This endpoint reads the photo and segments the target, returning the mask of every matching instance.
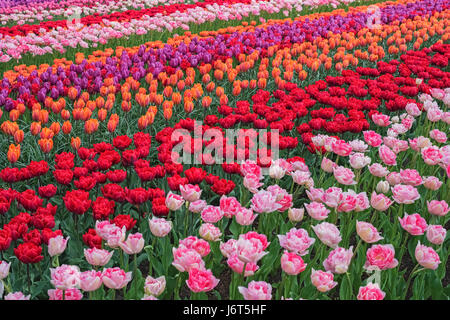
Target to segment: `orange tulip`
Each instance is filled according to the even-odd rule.
[[[52,139],[54,135],[54,132],[49,128],[45,127],[41,130],[40,135],[41,139]]]
[[[115,131],[119,121],[117,118],[117,120],[112,117],[114,116],[111,116],[108,122],[107,127],[108,131],[111,132],[111,133]]]
[[[10,120],[14,122],[15,121],[17,121],[20,115],[20,112],[18,110],[14,109],[9,112],[9,116]]]
[[[212,98],[209,96],[205,96],[204,98],[203,96],[202,103],[203,108],[207,108],[211,105],[212,101]]]
[[[61,111],[61,116],[63,120],[67,120],[70,119],[70,111],[69,111],[65,109]]]
[[[185,99],[184,104],[184,109],[186,113],[188,113],[192,112],[194,108],[194,104],[191,100],[187,100],[187,102]]]
[[[51,139],[42,139],[38,140],[38,143],[42,152],[47,153],[48,153],[52,150],[53,146],[53,140]]]
[[[14,140],[16,144],[20,144],[24,139],[24,131],[22,130],[17,130],[14,134]]]
[[[170,120],[172,116],[173,112],[172,108],[165,108],[163,112],[164,117],[166,120]]]
[[[99,121],[103,122],[106,119],[107,115],[107,110],[102,108],[98,110],[98,117],[97,117]]]
[[[16,147],[14,144],[10,144],[7,154],[7,158],[9,162],[14,163],[19,159],[20,155],[20,145],[19,143]]]
[[[84,126],[86,134],[91,134],[97,131],[99,126],[99,123],[97,119],[90,119],[85,122],[85,126]]]
[[[53,122],[50,127],[50,131],[51,130],[53,131],[55,135],[59,133],[61,127],[59,123],[57,122]]]
[[[81,139],[78,137],[72,137],[71,140],[71,145],[74,150],[78,150],[80,148],[81,144]]]
[[[169,98],[171,97],[173,92],[173,88],[170,86],[168,86],[164,88],[163,93],[164,97]]]
[[[70,121],[66,121],[63,123],[62,130],[64,134],[68,134],[70,133],[72,129],[72,125]]]
[[[126,112],[130,111],[132,106],[131,107],[131,102],[127,101],[122,101],[121,106],[123,111]]]
[[[47,110],[40,110],[39,112],[39,116],[38,121],[39,121],[44,124],[48,122],[49,115]]]
[[[209,82],[206,87],[206,89],[208,92],[212,92],[213,91],[215,87],[215,83],[213,82]]]
[[[72,101],[76,99],[78,95],[78,92],[76,88],[72,87],[68,89],[68,95],[69,99],[73,100]]]
[[[182,97],[180,93],[178,92],[174,92],[172,95],[172,100],[175,105],[177,105],[181,103]]]
[[[222,94],[224,95],[220,96],[220,100],[219,98],[220,105],[226,105],[228,102],[228,98],[226,94]]]
[[[143,130],[147,127],[149,123],[148,118],[148,117],[144,115],[142,116],[138,119],[138,126],[139,130]]]
[[[40,122],[32,122],[30,126],[30,130],[31,134],[35,136],[36,135],[38,135],[41,131],[41,126]]]

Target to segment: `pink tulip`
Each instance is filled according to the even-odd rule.
[[[51,278],[51,282],[53,286],[57,289],[65,290],[75,288],[79,288],[80,284],[80,271],[78,266],[68,265],[63,265],[56,268],[50,268]]]
[[[80,288],[84,291],[88,292],[95,291],[101,287],[102,283],[102,273],[101,271],[89,270],[90,271],[81,272],[80,275]]]
[[[126,228],[124,225],[122,228],[116,227],[118,226],[112,225],[114,226],[108,229],[108,233],[106,236],[107,245],[112,248],[117,248],[121,245],[119,244],[124,241],[126,236]]]
[[[123,288],[131,281],[132,277],[132,272],[126,272],[118,267],[113,267],[115,268],[108,268],[103,270],[102,277],[103,284],[107,287],[111,289],[121,289]]]
[[[313,200],[317,202],[322,202],[328,206],[334,208],[336,208],[339,204],[341,200],[342,196],[342,189],[338,187],[329,187],[323,194],[322,201],[319,201]]]
[[[260,190],[257,190],[264,185],[256,175],[252,174],[247,174],[249,175],[244,176],[243,183],[244,187],[250,191],[252,193],[256,193]]]
[[[245,263],[257,263],[262,257],[268,253],[263,250],[265,250],[264,245],[259,239],[255,238],[246,238],[241,235],[235,244],[236,252],[239,259]]]
[[[393,198],[397,203],[404,204],[411,204],[413,203],[420,198],[420,196],[416,188],[412,186],[408,185],[407,185],[398,184],[391,188],[393,194]]]
[[[355,176],[352,170],[344,167],[343,166],[339,166],[333,169],[333,173],[335,178],[340,184],[347,185],[353,185],[357,183],[354,179]]]
[[[381,113],[374,113],[372,116],[372,121],[377,125],[383,127],[389,126],[391,123],[389,116]]]
[[[210,291],[216,287],[219,281],[218,279],[214,277],[211,270],[207,270],[195,268],[191,268],[189,272],[189,277],[186,283],[190,290],[194,292],[205,292]]]
[[[422,178],[417,170],[411,169],[404,169],[406,170],[401,169],[400,172],[401,180],[403,184],[415,186],[421,185],[423,182]]]
[[[302,229],[291,228],[289,232],[284,235],[278,235],[280,246],[288,250],[298,254],[301,256],[306,255],[310,246],[314,244],[315,240],[314,238],[310,238],[306,230]]]
[[[317,288],[317,290],[324,293],[334,288],[338,283],[334,281],[333,282],[334,277],[333,273],[328,271],[327,272],[320,270],[314,270],[314,268],[313,267],[311,274],[311,281],[313,285]]]
[[[303,220],[304,214],[304,210],[303,208],[297,209],[299,208],[289,208],[288,213],[288,217],[291,222],[299,222]]]
[[[338,140],[333,143],[332,144],[332,151],[338,155],[344,157],[349,156],[352,151],[351,145],[347,143],[343,140]]]
[[[114,253],[103,249],[99,249],[95,247],[87,249],[84,249],[84,255],[88,263],[94,266],[103,266],[107,264],[110,260],[113,254]]]
[[[167,220],[163,218],[158,218],[154,217],[151,219],[149,219],[149,227],[152,234],[157,237],[163,237],[167,236],[170,232],[172,228],[172,222]]]
[[[49,296],[49,300],[63,300],[64,297],[64,300],[81,300],[83,297],[83,295],[79,289],[73,288],[71,289],[64,290],[60,289],[51,289],[47,291],[47,292]]]
[[[368,146],[364,141],[357,139],[350,141],[349,143],[352,148],[353,151],[355,152],[359,152],[363,153],[367,151]]]
[[[64,237],[60,235],[57,236],[49,239],[48,244],[48,252],[51,257],[56,256],[61,254],[65,251],[67,243],[70,237],[66,239],[64,239]]]
[[[220,237],[222,236],[220,229],[212,224],[206,223],[204,223],[200,226],[199,231],[199,236],[208,241],[220,241]]]
[[[394,268],[398,265],[398,261],[395,258],[395,248],[390,244],[385,245],[374,245],[366,251],[366,260],[364,268],[370,271],[373,270],[384,270]]]
[[[374,131],[368,130],[370,131],[363,131],[363,133],[364,139],[366,143],[373,147],[377,147],[381,145],[382,141],[381,135],[380,135]]]
[[[311,201],[322,202],[322,201],[324,194],[325,191],[323,189],[319,188],[315,188],[311,187],[310,189],[305,191],[308,197]]]
[[[175,268],[181,272],[188,271],[192,268],[197,268],[201,269],[204,268],[205,264],[203,260],[201,255],[196,251],[194,249],[190,249],[182,245],[177,248],[172,248],[173,254],[174,259],[172,264]]]
[[[150,276],[149,276],[145,279],[144,290],[146,295],[157,297],[163,293],[166,287],[166,280],[164,276],[161,276],[157,278],[154,278]]]
[[[261,169],[261,167],[257,165],[255,161],[251,160],[247,160],[241,164],[241,173],[245,176],[249,174],[253,174],[257,176],[259,179],[262,178]]]
[[[390,187],[389,182],[385,181],[379,181],[377,184],[376,188],[376,192],[385,194],[386,193],[390,190]]]
[[[245,263],[240,259],[236,253],[231,253],[228,258],[227,261],[228,266],[235,272],[239,274],[242,274],[244,266],[245,264],[245,272],[244,276],[247,277],[252,276],[259,268],[257,264],[256,263],[248,262],[250,263]]]
[[[283,271],[289,275],[296,275],[302,272],[306,269],[307,264],[305,264],[302,258],[298,255],[294,253],[291,253],[285,250],[281,258],[281,267]]]
[[[272,293],[272,288],[270,284],[264,281],[254,281],[254,280],[249,283],[247,288],[240,286],[238,288],[239,291],[243,296],[245,300],[271,300],[272,296],[271,291]]]
[[[379,151],[378,153],[380,158],[386,165],[393,166],[397,164],[396,161],[396,155],[390,148],[385,145],[383,145],[379,147]]]
[[[396,172],[390,172],[386,177],[387,182],[392,186],[394,186],[401,183],[401,177],[400,173]]]
[[[421,114],[421,110],[417,107],[417,104],[413,103],[408,103],[405,108],[406,112],[410,115],[414,117],[416,117],[420,115]]]
[[[445,133],[437,129],[435,129],[430,131],[430,137],[435,140],[439,143],[446,143],[447,139],[447,137]]]
[[[329,255],[323,263],[323,265],[326,271],[330,271],[333,273],[337,273],[339,274],[346,273],[350,264],[351,260],[353,256],[353,252],[352,251],[353,247],[351,246],[348,250],[341,247],[338,247],[331,251]]]
[[[331,173],[332,173],[334,168],[337,167],[337,164],[331,160],[323,156],[321,164],[321,169],[326,172]]]
[[[384,239],[380,235],[378,231],[372,224],[367,222],[357,221],[356,224],[356,230],[359,237],[364,241],[368,243],[372,243],[379,242],[377,241]]]
[[[235,247],[237,240],[235,239],[229,239],[229,240],[225,242],[221,242],[220,246],[220,250],[223,256],[227,258],[229,258],[232,254],[236,253],[236,245]]]
[[[417,213],[409,215],[405,213],[404,218],[398,218],[402,228],[412,235],[420,235],[424,234],[428,226],[426,220],[423,218]]]
[[[202,210],[201,215],[203,221],[207,223],[215,223],[221,220],[224,215],[223,211],[218,207],[210,205],[208,205]]]
[[[30,300],[31,295],[29,295],[25,296],[22,292],[18,291],[19,292],[12,292],[4,296],[4,300]]]
[[[253,223],[257,216],[258,215],[255,215],[251,209],[246,209],[248,208],[241,207],[236,213],[235,215],[236,221],[239,225],[246,225],[244,226],[250,225]]]
[[[228,197],[224,195],[220,198],[220,208],[224,214],[224,216],[228,218],[232,218],[241,207],[241,205],[239,201],[234,197]]]
[[[194,250],[199,253],[202,257],[204,257],[210,253],[210,246],[208,242],[202,239],[198,238],[194,236],[189,236],[179,241],[179,245]]]
[[[185,200],[189,202],[194,202],[200,199],[200,198],[202,191],[198,185],[186,184],[184,185],[180,185],[180,190],[181,194],[184,199]]]
[[[356,193],[352,192],[343,192],[341,195],[339,204],[337,208],[338,213],[339,212],[350,212],[356,209],[357,203],[357,197]]]
[[[280,165],[271,163],[272,164],[269,169],[269,176],[273,179],[274,179],[278,180],[283,178],[286,173],[285,169],[283,169]],[[245,177],[244,178],[245,180]]]
[[[141,233],[136,233],[132,234],[129,234],[127,240],[123,242],[122,241],[119,245],[122,250],[129,255],[133,255],[141,252],[144,246],[145,242],[145,241]]]
[[[369,283],[365,286],[359,288],[359,291],[357,297],[358,300],[383,300],[385,296],[385,292],[382,291],[377,283]]]
[[[6,278],[9,274],[10,267],[12,262],[8,263],[5,261],[0,261],[0,280],[2,280]]]
[[[189,205],[189,211],[193,212],[194,213],[201,213],[206,206],[207,206],[207,202],[204,200],[198,200],[194,202],[191,202]]]
[[[435,270],[437,269],[441,261],[439,256],[433,248],[422,245],[419,241],[416,247],[415,252],[415,257],[419,264],[425,268]]]
[[[318,220],[325,220],[330,212],[322,203],[314,202],[309,203],[311,204],[306,204],[304,205],[308,213],[313,219]]]
[[[360,169],[370,164],[371,160],[371,158],[364,155],[364,153],[354,153],[350,155],[349,160],[351,167],[355,169]]]
[[[166,201],[165,203],[168,209],[172,211],[176,211],[181,208],[185,201],[182,196],[169,192],[166,197]]]
[[[445,228],[440,225],[429,225],[426,232],[426,236],[428,240],[432,243],[437,245],[441,245],[444,241],[446,237],[447,231]]]
[[[438,147],[434,146],[430,146],[423,148],[421,151],[422,158],[426,164],[431,165],[435,165],[439,163],[443,156]]]
[[[424,179],[423,184],[426,188],[434,191],[439,189],[441,187],[442,183],[437,177],[431,176],[429,176]]]
[[[333,224],[327,222],[323,222],[312,227],[312,228],[315,233],[322,243],[332,248],[336,248],[341,240],[342,240],[339,229]]]
[[[444,200],[439,201],[437,200],[433,200],[431,201],[427,201],[427,206],[429,213],[435,215],[440,216],[444,216],[448,213],[449,209],[449,207],[446,201]]]
[[[377,177],[385,177],[388,173],[389,175],[389,170],[385,167],[378,163],[374,163],[368,167],[371,174]]]
[[[374,191],[371,196],[370,205],[376,210],[381,211],[385,211],[391,206],[393,202],[388,197],[383,194],[376,194],[376,192]]]
[[[277,202],[282,199],[279,199],[272,193],[269,191],[262,190],[254,194],[254,195],[251,200],[252,206],[251,204],[251,208],[254,212],[259,213],[270,213],[275,211],[281,208],[283,206]]]
[[[97,220],[95,226],[96,233],[104,240],[107,240],[107,238],[109,234],[109,230],[113,228],[116,228],[116,226],[108,221],[108,220],[101,221]]]

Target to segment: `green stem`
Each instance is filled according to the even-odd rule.
[[[409,276],[407,281],[405,291],[404,289],[403,299],[401,300],[405,300],[407,295],[410,284],[411,281],[414,276],[419,272],[423,270],[425,270],[425,268],[424,268],[417,270],[417,269],[419,266],[419,264],[416,264],[416,265],[412,271],[411,272]]]

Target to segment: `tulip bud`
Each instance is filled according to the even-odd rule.
[[[390,189],[390,186],[388,182],[386,181],[379,181],[376,187],[376,191],[379,193],[383,193],[383,194],[387,193]]]
[[[299,208],[289,208],[288,213],[288,217],[291,222],[299,222],[303,220],[304,216],[304,210],[303,208],[297,209]]]

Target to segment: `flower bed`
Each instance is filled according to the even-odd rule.
[[[0,171],[0,278],[5,291],[4,299],[278,299],[357,299],[361,300],[448,299],[448,193],[450,170],[450,150],[447,142],[450,96],[448,25],[449,12],[446,2],[421,0],[379,4],[381,21],[379,27],[367,27],[371,12],[367,7],[264,22],[174,37],[166,43],[156,42],[95,52],[86,58],[81,52],[75,61],[59,60],[52,65],[20,66],[7,72],[0,84],[0,116],[3,153]]]

